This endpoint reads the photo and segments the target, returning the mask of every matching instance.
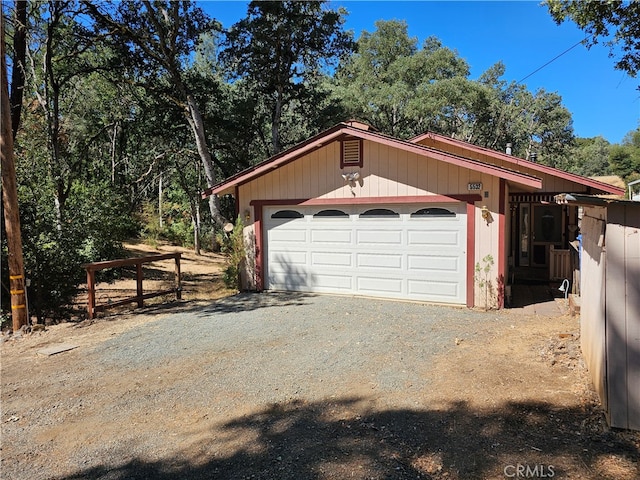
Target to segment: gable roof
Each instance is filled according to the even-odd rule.
[[[566,180],[590,187],[604,194],[624,195],[625,189],[594,179],[571,173],[555,168],[527,160],[504,153],[475,145],[467,142],[431,132],[427,132],[409,140],[411,142],[418,143],[426,139],[431,139],[438,143],[460,148],[464,151],[487,155],[499,159],[512,165],[516,168],[524,167],[533,171],[550,175]]]
[[[299,158],[321,147],[345,137],[353,137],[374,142],[426,157],[491,175],[500,177],[530,189],[538,189],[542,187],[542,180],[532,175],[491,164],[422,145],[411,141],[406,141],[378,133],[370,129],[358,128],[353,124],[341,123],[289,149],[271,157],[230,177],[216,185],[204,191],[201,197],[205,198],[211,195],[220,195],[232,193],[236,187],[241,185]]]

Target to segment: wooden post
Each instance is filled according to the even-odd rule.
[[[97,312],[108,308],[131,303],[136,303],[138,307],[143,307],[144,300],[162,295],[175,294],[177,300],[181,300],[181,294],[182,286],[181,281],[180,252],[175,253],[155,255],[145,257],[113,260],[92,263],[83,265],[87,272],[88,302],[88,310],[89,318],[94,318]],[[136,266],[136,295],[122,300],[111,302],[107,305],[96,305],[96,291],[95,272],[108,268],[120,267],[121,266]],[[143,290],[143,264],[171,258],[175,260],[175,278],[173,288],[164,290],[147,293],[145,294]]]
[[[143,294],[143,277],[142,262],[136,262],[136,270],[137,292],[137,304],[139,308],[143,307],[143,301],[144,303]]]
[[[87,269],[87,277],[88,299],[88,318],[93,320],[95,313],[95,271],[91,269]]]
[[[181,255],[179,252],[175,257],[175,277],[176,299],[180,301],[182,297],[181,294],[182,289],[181,284],[181,274],[180,259]]]
[[[1,87],[1,115],[0,156],[2,184],[2,198],[4,209],[4,218],[8,252],[8,259],[12,320],[13,332],[17,331],[29,323],[25,287],[24,267],[17,190],[17,184],[14,157],[14,150],[11,111],[11,104],[9,99],[5,50],[4,15],[1,15],[0,25]]]

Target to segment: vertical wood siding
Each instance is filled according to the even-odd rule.
[[[603,245],[598,245],[598,240],[604,229],[606,212],[603,208],[596,207],[585,208],[581,226],[582,233],[581,276],[581,348],[595,389],[603,404],[604,410],[607,411],[607,398],[605,372],[606,357],[605,350],[605,272],[603,267],[606,259],[606,254]]]
[[[498,246],[499,178],[373,142],[363,141],[363,167],[348,167],[340,170],[340,142],[333,142],[251,181],[239,186],[239,211],[251,210],[250,201],[255,200],[324,198],[349,200],[355,197],[368,198],[437,195],[450,195],[474,193],[467,190],[468,182],[483,182],[483,191],[489,192],[489,197],[477,203],[475,211],[476,235],[474,244],[476,262],[491,253],[495,262],[490,277],[495,289],[498,275]],[[359,171],[360,179],[352,188],[342,179],[341,173]],[[488,224],[482,219],[480,209],[485,204],[493,213],[493,221]],[[484,301],[484,296],[476,292],[476,302]],[[252,229],[247,229],[247,242]]]
[[[640,429],[640,206],[613,204],[608,206],[607,215],[606,244],[607,251],[606,272],[606,335],[608,403],[610,415],[610,424],[614,427]]]
[[[492,164],[509,169],[515,169],[523,173],[535,176],[542,179],[543,186],[540,192],[552,192],[556,193],[569,192],[578,193],[587,192],[587,187],[583,185],[529,168],[524,163],[516,166],[499,158],[496,158],[485,153],[472,150],[466,150],[461,147],[450,145],[446,147],[449,152],[469,158]],[[444,148],[439,142],[432,138],[427,137],[420,141],[419,144],[438,149]]]

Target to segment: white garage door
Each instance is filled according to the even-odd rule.
[[[266,289],[277,290],[351,294],[458,304],[466,304],[466,203],[452,203],[439,205],[336,206],[324,207],[266,207],[264,212]]]

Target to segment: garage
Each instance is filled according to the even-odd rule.
[[[523,236],[517,234],[520,227],[518,205],[533,204],[553,192],[563,191],[623,194],[621,189],[509,155],[429,132],[410,140],[397,139],[377,132],[374,128],[353,119],[339,124],[234,175],[203,193],[233,199],[235,218],[244,224],[245,261],[241,273],[241,289],[261,291],[265,289],[335,293],[490,308],[502,308],[509,262],[514,259]],[[489,270],[482,275],[492,287],[490,295],[474,281],[475,267],[480,264]],[[480,263],[486,258],[495,259],[493,264]]]
[[[466,301],[466,203],[454,203],[305,206],[265,206],[263,214],[265,273],[265,285],[266,289],[326,293],[349,294],[464,305]]]

